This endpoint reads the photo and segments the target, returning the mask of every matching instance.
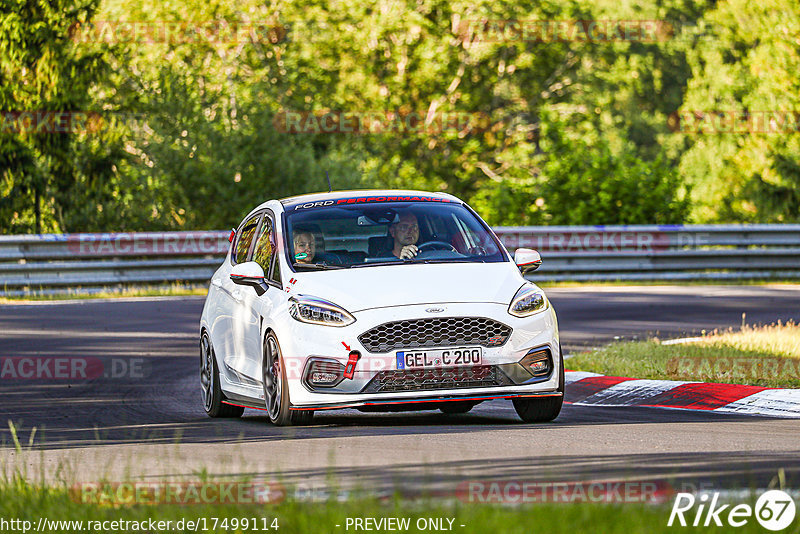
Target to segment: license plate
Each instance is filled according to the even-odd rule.
[[[482,348],[470,348],[463,348],[428,350],[399,351],[396,353],[397,365],[397,369],[417,369],[480,365],[482,362]]]

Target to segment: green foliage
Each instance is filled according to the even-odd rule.
[[[277,80],[287,74],[283,59],[287,42],[273,42],[262,33],[253,40],[221,36],[205,39],[178,38],[174,42],[130,40],[112,58],[119,71],[117,84],[128,107],[137,111],[129,147],[139,164],[128,171],[162,194],[150,199],[146,215],[151,217],[150,224],[142,220],[141,227],[178,228],[223,228],[237,224],[242,215],[262,200],[327,189],[326,170],[338,188],[352,187],[358,183],[357,170],[349,152],[329,142],[318,143],[308,137],[285,135],[272,126],[286,84]],[[154,21],[156,29],[171,21],[201,28],[210,21],[228,21],[232,25],[245,19],[278,25],[277,16],[258,2],[209,2],[107,2],[106,19]]]
[[[0,233],[31,232],[39,219],[44,231],[76,231],[222,228],[235,225],[254,204],[263,200],[327,189],[326,170],[337,189],[364,187],[414,188],[450,192],[472,203],[491,225],[554,224],[675,223],[690,221],[797,221],[800,198],[799,136],[673,133],[668,118],[677,111],[701,109],[798,109],[798,13],[789,0],[767,2],[682,0],[584,3],[576,0],[550,0],[534,4],[500,1],[444,1],[291,0],[267,4],[253,0],[80,0],[0,0],[0,110],[101,111],[103,128],[66,135],[0,131]],[[345,112],[465,113],[484,120],[480,128],[456,127],[375,134],[285,133],[276,127],[276,118],[286,111],[319,112],[326,110]],[[662,31],[656,41],[486,40],[479,20],[663,20]],[[166,23],[199,31],[164,35],[122,30],[125,21],[152,22],[151,31],[164,31]],[[210,22],[229,29],[238,25],[256,32],[207,34]]]
[[[763,124],[735,133],[721,133],[705,128],[703,133],[687,132],[685,142],[689,147],[680,160],[680,172],[694,186],[695,219],[702,222],[800,222],[800,120],[800,80],[797,75],[800,70],[800,13],[794,0],[771,0],[764,2],[749,2],[745,0],[730,0],[717,4],[694,29],[686,32],[686,38],[696,43],[688,55],[692,74],[681,109],[683,113],[717,110],[741,116],[750,111],[754,117],[762,117],[764,112],[775,112],[779,115],[793,114],[793,125]]]
[[[575,224],[676,224],[686,219],[689,205],[675,171],[667,164],[663,156],[650,161],[639,158],[632,149],[626,147],[615,156],[602,138],[592,146],[583,145],[581,140],[566,141],[554,134],[553,146],[548,152],[562,154],[560,158],[549,158],[543,167],[541,194],[545,201],[543,208],[545,221],[552,224],[566,225]]]
[[[0,200],[0,217],[5,231],[28,232],[38,227],[46,230],[67,226],[72,206],[89,202],[95,185],[108,173],[110,165],[119,160],[120,154],[107,144],[103,148],[82,146],[80,136],[54,134],[21,128],[6,127],[5,112],[38,111],[65,112],[86,110],[97,103],[90,93],[107,72],[103,53],[93,49],[77,50],[70,39],[70,28],[93,17],[99,3],[95,0],[56,0],[49,2],[30,0],[3,0],[0,6],[0,108],[4,113],[4,126],[0,134],[0,177],[3,196]]]

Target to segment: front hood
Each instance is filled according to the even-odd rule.
[[[508,305],[518,289],[525,281],[511,262],[495,263],[405,264],[298,273],[292,277],[297,281],[289,286],[291,294],[312,296],[326,299],[353,313],[373,308],[434,303],[473,303],[484,302]]]

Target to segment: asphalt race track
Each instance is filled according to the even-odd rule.
[[[467,415],[449,416],[435,412],[377,414],[343,411],[318,414],[312,427],[274,428],[257,410],[247,410],[242,420],[211,420],[202,412],[198,375],[198,324],[203,298],[96,300],[0,306],[0,357],[38,356],[116,359],[118,374],[86,381],[1,379],[2,469],[25,467],[30,476],[71,482],[105,479],[195,477],[200,473],[232,478],[244,476],[293,483],[312,489],[325,487],[332,479],[346,487],[452,492],[467,480],[581,481],[592,480],[664,480],[687,487],[767,487],[782,468],[789,487],[800,484],[800,421],[650,408],[602,408],[566,405],[556,422],[536,426],[520,423],[509,401],[484,402]],[[559,316],[562,341],[567,350],[601,344],[615,338],[680,337],[705,330],[740,326],[743,312],[749,324],[800,318],[800,286],[591,287],[548,289]],[[13,450],[6,420],[13,420],[24,452]],[[33,449],[27,449],[32,427],[36,427]]]

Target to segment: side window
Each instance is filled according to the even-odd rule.
[[[233,259],[234,263],[240,263],[246,261],[248,252],[258,225],[259,219],[263,213],[257,213],[248,219],[244,224],[236,237]]]
[[[274,255],[275,243],[273,232],[273,225],[270,217],[265,216],[261,228],[255,247],[252,259],[262,267],[265,273],[269,273],[269,269]]]
[[[270,276],[270,280],[278,284],[279,286],[282,285],[280,269],[280,262],[276,253],[273,260],[273,270]]]

